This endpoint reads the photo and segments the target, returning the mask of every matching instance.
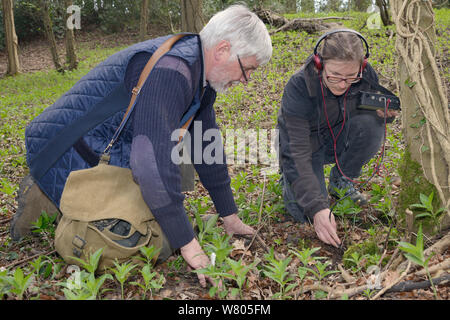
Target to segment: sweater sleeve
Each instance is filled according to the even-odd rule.
[[[308,116],[312,111],[307,107],[313,105],[311,100],[306,96],[307,92],[306,86],[303,79],[299,77],[294,77],[287,83],[282,100],[282,111],[281,115],[284,119],[287,132],[290,155],[290,159],[285,159],[282,161],[291,161],[293,166],[295,167],[296,175],[292,177],[293,181],[288,181],[291,185],[293,192],[298,203],[305,210],[305,214],[311,218],[319,211],[328,207],[328,200],[321,194],[319,181],[314,173],[312,163],[312,150],[310,138],[310,128]]]
[[[171,57],[163,57],[155,66],[141,90],[133,115],[133,137],[130,158],[130,165],[134,178],[139,185],[144,199],[174,249],[182,247],[193,239],[194,233],[183,206],[184,196],[181,192],[181,180],[179,168],[171,159],[171,153],[176,144],[171,138],[172,133],[179,128],[180,119],[191,103],[193,95],[191,77],[188,68],[182,59]],[[126,81],[128,86],[135,84],[143,67],[149,58],[149,54],[138,54],[132,60],[127,68]]]
[[[222,139],[219,128],[216,122],[215,113],[213,106],[215,99],[215,92],[208,86],[202,101],[202,106],[195,118],[194,123],[190,128],[191,138],[191,157],[195,168],[203,185],[208,191],[219,215],[222,217],[237,213],[237,209],[230,184],[231,181],[229,175],[225,157]]]

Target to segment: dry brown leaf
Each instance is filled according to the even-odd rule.
[[[399,272],[390,270],[389,272],[388,270],[383,280],[383,287],[387,287],[391,285],[397,281],[397,280],[400,276]]]
[[[233,248],[235,248],[232,250],[244,250],[246,249],[244,240],[242,239],[239,239],[235,240],[232,244]]]

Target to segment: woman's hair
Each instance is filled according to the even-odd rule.
[[[203,45],[207,50],[218,44],[222,40],[230,41],[232,54],[237,54],[241,57],[256,56],[257,63],[262,65],[268,62],[272,54],[272,45],[270,36],[263,22],[259,19],[257,15],[251,12],[248,8],[243,5],[232,5],[226,9],[215,14],[201,31],[200,36]]]
[[[349,32],[338,32],[328,35],[323,41],[318,51],[324,63],[328,60],[356,61],[363,62],[365,54],[365,50],[364,45],[362,41],[356,34]]]

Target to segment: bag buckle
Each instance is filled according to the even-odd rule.
[[[85,246],[86,245],[86,241],[77,235],[75,235],[74,240],[73,238],[72,244],[76,247],[82,250]]]
[[[134,87],[132,90],[132,94],[137,96],[140,92],[141,90],[141,88],[139,87]]]

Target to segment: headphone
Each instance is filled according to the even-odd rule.
[[[318,52],[318,48],[321,42],[330,35],[336,33],[343,32],[347,32],[352,33],[356,35],[361,39],[364,44],[366,49],[366,53],[361,67],[361,74],[367,64],[369,56],[369,47],[367,41],[359,32],[349,29],[337,29],[326,33],[319,38],[314,48],[314,54],[313,59],[315,67],[319,70],[319,71],[323,69],[323,63],[322,58]]]

